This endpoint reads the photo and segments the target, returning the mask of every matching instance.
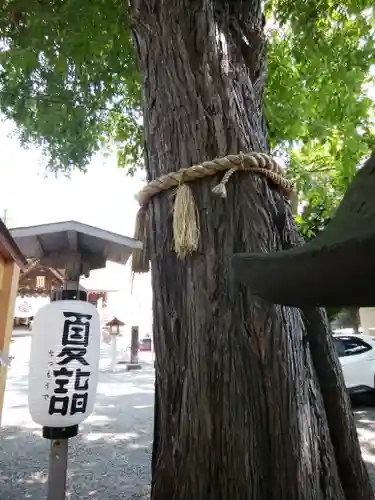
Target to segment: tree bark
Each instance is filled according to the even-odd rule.
[[[216,199],[210,191],[220,178],[199,180],[192,185],[200,221],[201,238],[198,252],[182,261],[173,252],[171,193],[162,193],[151,200],[149,208],[152,281],[154,298],[153,319],[156,360],[156,392],[155,433],[152,470],[152,499],[157,500],[230,500],[237,499],[266,500],[368,500],[373,494],[355,496],[359,489],[346,490],[327,417],[326,403],[300,312],[259,301],[231,279],[230,258],[234,252],[267,252],[282,249],[286,222],[289,234],[295,232],[291,211],[279,191],[257,174],[236,173],[229,182],[227,200]],[[142,74],[145,133],[145,159],[148,179],[219,156],[242,151],[268,151],[263,105],[265,58],[264,20],[260,1],[158,0],[136,0],[134,4],[134,35]],[[341,429],[352,431],[353,421],[342,384],[338,384],[338,392],[342,397]],[[362,457],[352,453],[354,470],[363,471]],[[350,433],[353,450],[359,449],[356,436]],[[364,473],[358,480],[369,484]]]
[[[360,323],[359,309],[354,307],[352,308],[348,308],[349,317],[350,321],[350,327],[351,325],[355,333],[359,333]]]
[[[307,308],[301,311],[306,331],[306,341],[309,345],[312,359],[325,407],[326,414],[340,479],[347,499],[364,499],[373,498],[373,492],[365,465],[362,458],[349,397],[347,392],[341,367],[333,342],[326,311],[318,308]],[[287,249],[303,243],[303,237],[290,230],[284,209],[279,211],[279,231],[282,236],[283,248]]]

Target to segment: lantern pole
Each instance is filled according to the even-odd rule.
[[[66,500],[66,495],[67,464],[68,460],[69,438],[77,436],[78,432],[78,425],[64,427],[66,428],[43,427],[43,437],[51,440],[49,455],[48,488],[47,500]],[[82,270],[80,256],[77,255],[78,258],[72,258],[66,265],[64,286],[63,290],[55,293],[51,300],[76,300],[87,301],[87,293],[79,288],[79,281]]]
[[[66,496],[66,482],[67,472],[68,450],[69,446],[67,437],[62,439],[52,439],[51,442],[49,456],[48,485],[48,493],[47,500],[65,500]]]
[[[117,351],[117,340],[118,332],[113,332],[113,328],[114,327],[110,326],[110,330],[112,346],[111,360],[110,371],[114,372],[116,371]],[[117,327],[118,331],[119,327]]]

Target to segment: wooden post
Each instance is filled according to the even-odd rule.
[[[139,344],[139,327],[137,326],[132,326],[131,329],[131,346],[130,363],[127,364],[127,369],[130,370],[136,370],[141,368],[141,364],[140,366],[138,358]]]
[[[20,268],[14,261],[7,261],[1,260],[0,265],[1,269],[0,276],[1,281],[0,284],[0,350],[4,359],[9,356],[9,348],[12,335],[14,310],[17,293]],[[7,373],[7,366],[1,365],[0,368],[0,426],[1,424],[1,420],[3,407]]]
[[[110,328],[109,332],[111,336],[112,353],[110,369],[113,373],[114,372],[116,371],[117,353],[117,333],[113,331],[114,326],[110,324],[109,330]],[[119,331],[119,326],[117,326],[117,330]]]
[[[139,339],[139,327],[137,326],[132,326],[131,329],[131,354],[130,363],[134,363],[137,364],[138,362]]]

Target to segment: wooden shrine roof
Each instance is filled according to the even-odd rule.
[[[40,259],[27,259],[27,264],[21,273],[21,278],[25,278],[27,276],[31,274],[35,271],[37,273],[40,268],[46,269],[59,281],[63,282],[64,280],[64,271],[51,267],[40,264]]]
[[[21,272],[19,280],[18,294],[23,295],[41,295],[50,294],[53,290],[61,288],[64,282],[63,270],[61,271],[52,267],[41,265],[39,259],[28,259],[27,265],[25,267]],[[45,281],[44,286],[38,286],[37,281],[37,276],[45,276]]]

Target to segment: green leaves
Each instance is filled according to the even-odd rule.
[[[354,174],[357,165],[375,146],[375,130],[372,110],[373,102],[366,94],[366,87],[371,80],[370,70],[375,61],[374,38],[374,10],[370,2],[363,1],[357,2],[349,1],[341,2],[308,0],[303,2],[294,2],[290,0],[272,0],[267,5],[267,11],[283,26],[270,33],[269,56],[269,77],[266,101],[266,110],[270,131],[271,147],[283,151],[289,160],[288,175],[296,181],[300,201],[306,207],[299,221],[303,232],[309,238],[315,231],[311,214],[319,214],[319,218],[333,210],[341,198]]]
[[[119,165],[132,172],[139,166],[143,147],[143,131],[141,126],[140,83],[133,50],[129,21],[130,2],[122,0],[4,0],[0,13],[0,109],[3,114],[16,122],[22,144],[37,143],[45,150],[50,168],[67,171],[73,168],[85,169],[95,151],[110,141],[117,145]],[[288,175],[297,181],[300,201],[307,206],[316,207],[323,203],[326,210],[333,210],[355,171],[355,167],[375,144],[372,101],[366,94],[366,87],[371,81],[369,70],[374,63],[374,9],[369,0],[347,0],[339,3],[332,0],[269,0],[266,5],[268,17],[274,19],[279,26],[269,32],[269,77],[265,105],[272,149],[282,152],[288,159]]]
[[[7,118],[14,120],[19,128],[20,138],[23,143],[36,142],[42,146],[50,159],[49,168],[64,170],[75,168],[85,168],[94,152],[98,150],[111,127],[110,122],[121,112],[124,116],[131,115],[139,106],[139,83],[131,41],[126,2],[120,1],[93,0],[86,2],[75,0],[56,0],[45,2],[35,0],[7,2],[0,15],[0,31],[3,35],[0,56],[0,108]]]

